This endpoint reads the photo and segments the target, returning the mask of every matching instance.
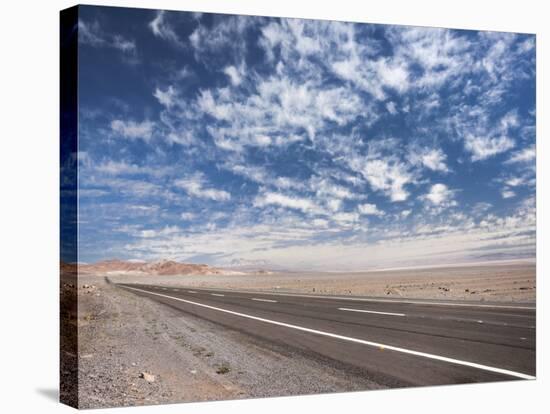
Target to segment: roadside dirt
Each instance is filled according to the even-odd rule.
[[[79,408],[91,408],[229,399],[349,391],[383,388],[364,375],[359,375],[331,361],[308,357],[293,349],[266,342],[181,312],[146,298],[140,297],[107,283],[102,276],[78,277],[78,320]]]

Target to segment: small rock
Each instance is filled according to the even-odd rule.
[[[142,372],[141,374],[140,372],[140,377],[148,382],[154,382],[155,380],[155,376],[152,374],[146,372]]]
[[[216,371],[217,374],[221,374],[222,375],[230,372],[230,370],[229,366],[225,365],[223,365],[219,367],[218,368]]]

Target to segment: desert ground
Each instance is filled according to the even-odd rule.
[[[533,262],[521,261],[513,261],[484,264],[396,270],[388,270],[350,273],[266,272],[238,274],[185,275],[157,275],[153,276],[119,272],[108,272],[97,276],[107,276],[115,282],[130,283],[152,283],[170,286],[176,286],[286,292],[318,294],[413,298],[418,299],[438,299],[516,302],[534,302],[536,289],[536,267]]]
[[[69,380],[75,376],[75,364],[78,360],[79,408],[90,408],[290,395],[388,388],[366,372],[320,356],[314,356],[232,329],[221,329],[217,324],[117,287],[115,283],[152,283],[169,287],[187,287],[286,292],[320,295],[345,295],[393,298],[437,299],[499,303],[534,303],[536,289],[535,264],[528,262],[507,262],[507,263],[354,273],[275,273],[265,272],[245,274],[234,272],[227,274],[150,275],[117,271],[88,272],[75,278],[61,277],[62,307],[64,299],[78,297],[78,312],[67,305],[61,323],[78,326],[78,340],[69,337],[64,342],[69,344],[64,351],[69,362],[62,365],[62,377]],[[72,394],[74,390],[62,388],[61,393]]]

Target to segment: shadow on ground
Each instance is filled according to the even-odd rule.
[[[57,402],[59,401],[59,390],[56,388],[39,388],[35,390],[37,391],[36,392],[46,398],[52,401]]]

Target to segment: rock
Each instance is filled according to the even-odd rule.
[[[219,374],[223,375],[230,372],[230,367],[224,364],[217,368],[216,373]]]
[[[154,382],[155,380],[155,376],[152,374],[145,372],[141,372],[139,377],[147,381],[148,382]]]

